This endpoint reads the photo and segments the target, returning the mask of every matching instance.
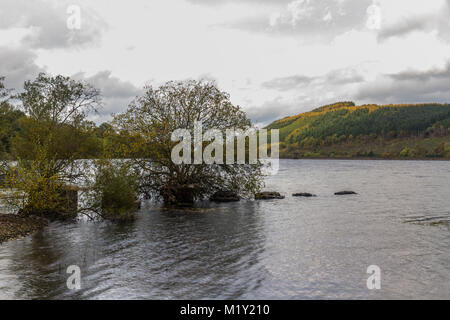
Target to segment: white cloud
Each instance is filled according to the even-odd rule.
[[[333,16],[331,12],[329,10],[324,17],[322,19],[323,21],[328,22],[332,20],[333,18]]]
[[[382,11],[378,1],[375,1],[367,8],[366,13],[367,11],[367,16],[366,27],[371,30],[378,30],[381,28],[382,18]]]
[[[287,9],[289,13],[292,26],[295,27],[300,20],[306,19],[310,18],[313,14],[313,8],[310,4],[310,0],[296,0],[288,4]]]

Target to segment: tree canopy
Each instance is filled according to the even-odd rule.
[[[226,129],[240,129],[245,130],[251,127],[251,123],[244,112],[239,107],[232,104],[228,94],[219,90],[214,83],[190,80],[182,82],[169,82],[156,88],[150,86],[146,88],[145,94],[131,103],[125,113],[117,115],[113,121],[116,131],[131,137],[132,143],[122,144],[120,149],[127,157],[131,157],[136,165],[142,170],[143,177],[142,190],[148,195],[155,194],[164,198],[167,202],[171,202],[176,195],[178,190],[182,189],[194,198],[202,198],[216,191],[227,189],[245,195],[259,190],[261,183],[261,173],[259,165],[218,164],[211,165],[203,163],[197,164],[175,164],[171,158],[172,149],[176,144],[171,138],[172,132],[181,128],[189,131],[193,136],[199,133],[195,131],[195,122],[201,122],[203,131],[211,129],[216,129],[224,133]],[[116,143],[111,143],[115,150],[119,150]]]
[[[10,188],[23,191],[14,194],[6,199],[22,213],[36,213],[50,215],[68,214],[72,215],[76,213],[77,207],[67,210],[67,205],[74,202],[74,191],[68,190],[68,184],[74,183],[76,179],[84,175],[86,171],[79,168],[75,161],[80,155],[89,134],[87,118],[88,113],[95,110],[100,104],[100,98],[99,91],[87,84],[73,80],[68,77],[41,74],[34,80],[25,82],[23,91],[16,96],[25,115],[17,121],[18,129],[15,135],[11,139],[11,151],[15,162],[5,161],[2,164],[5,185]]]

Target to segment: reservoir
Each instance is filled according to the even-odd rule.
[[[151,201],[144,203],[135,222],[121,224],[80,220],[76,223],[53,222],[44,230],[22,239],[0,244],[0,299],[298,299],[450,299],[450,161],[308,160],[281,160],[279,174],[266,178],[266,189],[284,194],[286,199],[227,203],[199,202],[194,209],[167,209]],[[81,290],[69,290],[66,285],[67,269],[72,264],[81,268]],[[367,267],[377,265],[381,272],[381,288],[369,290],[367,286]],[[309,192],[318,196],[308,198],[292,197],[293,193]],[[338,196],[334,192],[352,189],[359,194]]]

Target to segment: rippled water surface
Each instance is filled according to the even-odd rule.
[[[450,298],[450,161],[357,161],[321,160],[282,160],[279,174],[267,179],[267,189],[280,191],[287,198],[262,202],[244,201],[237,203],[217,204],[203,203],[187,211],[164,210],[149,202],[140,212],[136,222],[120,225],[102,222],[53,223],[43,231],[28,237],[0,245],[0,298],[123,299],[268,299],[355,298],[395,299],[402,298]],[[66,286],[68,265],[80,265],[82,289],[70,292]],[[367,290],[366,281],[369,276],[366,272],[368,265],[378,265],[381,270],[381,290]],[[293,192],[310,192],[318,195],[314,198],[291,198]],[[359,195],[335,196],[334,192],[347,189],[356,191]]]

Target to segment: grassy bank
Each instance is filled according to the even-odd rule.
[[[0,214],[0,243],[9,240],[17,239],[24,236],[28,235],[42,228],[47,225],[46,220],[40,217],[32,216],[28,217],[16,215],[8,214]]]

